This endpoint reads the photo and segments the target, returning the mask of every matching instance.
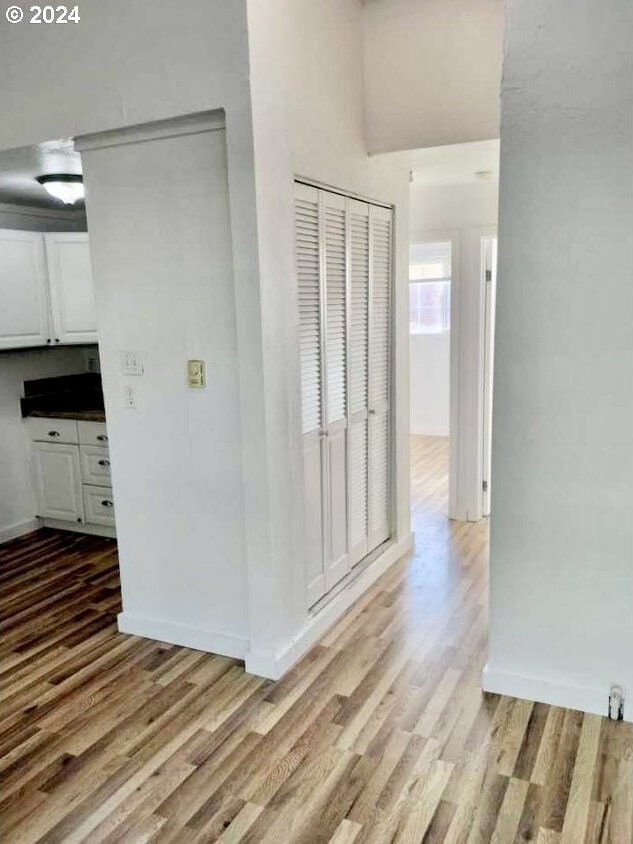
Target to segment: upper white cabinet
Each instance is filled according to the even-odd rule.
[[[48,285],[44,241],[41,233],[0,229],[0,349],[6,349],[44,345],[50,337],[49,319]]]
[[[52,327],[55,342],[67,344],[77,343],[96,342],[97,338],[95,304],[88,238],[86,233],[53,233],[44,235],[45,240],[50,292]]]
[[[0,350],[47,345],[97,342],[94,294],[87,233],[56,233],[48,234],[0,229]]]

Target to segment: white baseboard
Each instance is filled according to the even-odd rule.
[[[31,518],[22,522],[4,528],[0,528],[0,544],[3,544],[21,536],[39,529],[41,525],[39,519],[35,518]]]
[[[40,520],[43,527],[91,535],[101,536],[116,539],[116,529],[110,526],[78,523],[62,520],[45,518]]]
[[[248,640],[239,638],[227,636],[203,629],[190,627],[171,622],[129,614],[124,611],[117,616],[118,628],[120,632],[139,636],[159,641],[239,659],[243,659],[248,649]]]
[[[411,436],[424,436],[449,437],[449,429],[445,427],[425,427],[425,430],[411,430],[410,433]]]
[[[486,665],[482,673],[482,686],[485,691],[539,702],[561,707],[604,716],[608,715],[608,689],[599,689],[554,682],[537,678],[493,669],[490,665]],[[625,700],[624,718],[628,721],[633,721],[633,707],[630,700]]]
[[[412,549],[414,542],[414,534],[410,533],[402,539],[387,546],[382,554],[378,557],[337,595],[309,619],[301,631],[288,645],[275,655],[250,651],[245,656],[246,670],[251,673],[271,679],[278,680],[318,641],[367,590],[370,586],[398,560]]]

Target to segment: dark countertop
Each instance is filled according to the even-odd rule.
[[[25,417],[43,417],[48,418],[71,419],[86,421],[101,422],[105,423],[106,419],[104,410],[98,409],[92,410],[88,409],[84,410],[77,409],[75,410],[32,410],[27,413]]]
[[[22,417],[40,417],[105,422],[105,415],[100,375],[96,373],[80,373],[61,376],[24,381],[24,398],[20,399]]]

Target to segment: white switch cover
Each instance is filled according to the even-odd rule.
[[[136,392],[135,387],[129,384],[125,384],[123,388],[123,407],[129,409],[137,409]]]
[[[136,351],[128,351],[121,351],[121,370],[123,375],[130,375],[139,376],[143,375],[143,363],[141,354]]]

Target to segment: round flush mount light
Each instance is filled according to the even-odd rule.
[[[72,205],[84,198],[84,188],[82,175],[78,174],[48,174],[37,177],[36,180],[53,197],[60,200],[67,205]]]

